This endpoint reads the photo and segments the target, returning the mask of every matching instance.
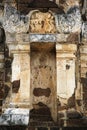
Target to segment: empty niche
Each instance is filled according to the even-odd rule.
[[[31,84],[31,94],[33,107],[36,103],[37,104],[40,102],[48,106],[48,109],[50,105],[54,106],[56,89],[56,61],[55,44],[53,43],[31,43],[31,49],[30,60],[31,80],[30,78]]]

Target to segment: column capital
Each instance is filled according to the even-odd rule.
[[[61,44],[57,43],[56,46],[56,55],[57,53],[56,57],[59,58],[75,58],[76,57],[75,54],[77,50],[77,45],[75,44],[71,44],[63,43]]]
[[[30,45],[28,44],[24,45],[26,44],[19,45],[21,44],[17,44],[15,47],[10,50],[11,55],[12,54],[16,54],[29,53],[30,51]]]

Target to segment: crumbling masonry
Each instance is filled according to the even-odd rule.
[[[0,118],[0,124],[7,125],[27,125],[31,127],[33,126],[37,127],[42,126],[56,126],[60,127],[69,126],[87,126],[87,44],[87,1],[85,0],[82,1],[78,0],[67,0],[65,1],[61,0],[57,1],[47,0],[30,0],[16,1],[3,0],[0,4],[0,111],[1,115]]]

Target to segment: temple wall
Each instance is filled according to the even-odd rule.
[[[34,9],[29,10],[27,14],[21,14],[20,8],[19,6],[18,11],[14,4],[9,4],[4,3],[5,5],[0,8],[0,30],[1,36],[2,38],[0,42],[0,84],[1,88],[0,95],[0,101],[1,105],[0,109],[1,113],[7,114],[11,114],[13,117],[11,120],[7,121],[7,124],[12,123],[17,124],[20,119],[22,120],[19,123],[27,124],[30,117],[28,114],[33,111],[37,112],[43,108],[43,110],[48,109],[52,119],[60,125],[65,126],[71,124],[66,123],[64,119],[78,118],[82,118],[82,115],[87,116],[87,103],[86,99],[87,99],[86,93],[87,79],[87,54],[86,56],[87,46],[86,44],[87,40],[87,23],[82,20],[79,0],[74,1],[68,0],[62,4],[62,0],[55,1],[61,8],[60,13],[55,11],[50,6],[49,10],[43,10],[39,9],[33,10]],[[13,114],[18,114],[19,111],[19,116],[17,122],[16,119],[18,117]],[[5,32],[5,36],[3,37],[3,29]],[[22,116],[22,111],[26,118]],[[2,119],[1,117],[2,123],[6,123]],[[8,120],[8,117],[5,118]]]

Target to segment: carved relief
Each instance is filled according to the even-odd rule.
[[[56,31],[55,25],[55,21],[53,16],[50,12],[44,13],[38,11],[36,12],[31,16],[30,23],[30,32],[33,33],[55,33]]]
[[[78,7],[73,7],[69,9],[66,14],[59,15],[59,14],[56,15],[57,21],[58,22],[57,25],[57,29],[59,33],[72,33],[79,32],[77,33],[81,32],[81,26],[82,22],[81,24],[81,18],[80,11]]]

